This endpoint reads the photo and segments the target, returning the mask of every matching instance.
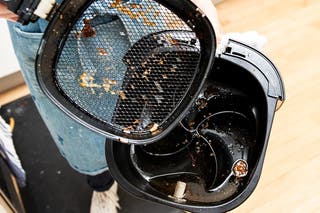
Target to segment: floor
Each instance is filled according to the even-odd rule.
[[[252,196],[240,207],[233,212],[319,212],[320,208],[320,119],[320,62],[319,58],[320,38],[320,0],[314,0],[228,0],[218,6],[219,15],[225,32],[256,30],[263,35],[267,36],[268,42],[265,52],[277,66],[281,72],[286,85],[287,99],[283,107],[277,112],[270,139],[261,180]]]
[[[49,133],[36,109],[30,96],[27,96],[4,106],[0,109],[0,113],[6,121],[12,116],[15,121],[14,139],[16,149],[27,175],[27,183],[26,187],[21,189],[21,195],[27,213],[89,213],[92,191],[86,182],[86,176],[76,172],[67,164],[66,160],[62,158],[52,140]],[[145,212],[162,213],[181,213],[181,211],[161,205],[137,199],[120,189],[119,192],[121,210],[118,213],[140,213],[143,208]]]
[[[274,123],[261,180],[252,196],[240,207],[233,212],[318,212],[320,208],[320,118],[319,108],[320,104],[320,69],[319,51],[320,45],[320,0],[226,0],[217,6],[222,26],[225,32],[239,32],[251,30],[255,30],[268,38],[268,43],[265,52],[277,66],[281,72],[286,85],[287,99],[283,107],[277,113]],[[29,93],[25,85],[0,96],[0,104],[8,102]]]

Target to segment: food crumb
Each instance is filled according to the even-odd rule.
[[[167,38],[169,42],[171,45],[175,45],[179,44],[179,42],[171,37],[172,36],[168,35]]]
[[[117,81],[115,80],[108,80],[109,84],[114,85],[118,84],[117,83]]]
[[[126,100],[127,98],[124,92],[123,91],[119,91],[119,95],[122,100]]]
[[[123,131],[125,131],[129,132],[134,130],[134,127],[133,126],[130,126],[123,128]]]
[[[78,39],[79,39],[81,35],[80,34],[77,30],[75,33],[75,38]]]
[[[85,19],[82,21],[84,22],[84,26],[82,30],[81,29],[81,34],[83,38],[95,37],[96,35],[96,33],[93,27],[91,26],[90,21],[91,20]]]
[[[171,73],[172,72],[176,72],[176,69],[172,67],[173,68],[170,68]]]
[[[151,132],[156,132],[154,131],[158,130],[159,125],[155,123],[153,125],[149,130]]]
[[[110,91],[111,85],[106,83],[104,83],[103,86],[106,93],[108,93]]]
[[[156,23],[152,21],[149,21],[148,18],[144,17],[143,19],[145,24],[148,26],[155,27],[156,25]]]
[[[130,3],[131,8],[137,9],[135,8],[141,9],[142,7],[142,5],[138,4],[136,4],[132,3],[131,5]]]
[[[247,163],[243,160],[238,160],[240,161],[236,162],[233,168],[234,175],[237,177],[242,177],[246,176],[248,172]]]
[[[140,119],[136,119],[133,123],[135,125],[137,125],[141,123],[141,120]]]
[[[81,74],[78,81],[79,81],[79,85],[82,87],[93,88],[100,88],[101,86],[93,82],[95,81],[95,80],[93,76],[85,72]]]
[[[105,49],[101,48],[97,48],[98,54],[104,56],[108,55],[108,53]]]
[[[11,132],[13,132],[15,127],[15,119],[12,117],[10,117],[9,120],[9,124]]]

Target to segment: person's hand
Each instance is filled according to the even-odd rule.
[[[0,18],[2,18],[12,21],[17,21],[18,18],[19,17],[7,9],[6,5],[5,5],[1,3],[0,4]]]

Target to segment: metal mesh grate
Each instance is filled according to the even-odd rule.
[[[55,69],[55,77],[58,87],[74,104],[94,117],[121,131],[143,133],[157,130],[182,100],[192,81],[196,72],[200,58],[200,44],[194,32],[176,15],[160,4],[151,0],[122,1],[118,0],[100,0],[92,3],[71,30],[58,58]]]

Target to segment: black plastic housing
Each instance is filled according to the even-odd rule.
[[[0,0],[0,2],[6,4],[9,10],[18,15],[18,22],[23,23],[21,24],[26,25],[30,23],[31,22],[35,22],[38,18],[37,16],[33,14],[33,13],[37,7],[40,1],[41,0]]]
[[[247,161],[249,166],[249,170],[248,174],[245,178],[241,179],[241,183],[236,193],[218,202],[181,202],[176,200],[154,188],[137,170],[134,165],[130,156],[130,146],[125,144],[115,143],[109,140],[106,143],[106,157],[111,173],[120,186],[130,193],[140,198],[152,201],[192,212],[225,212],[235,208],[241,204],[249,197],[256,187],[260,177],[266,152],[272,124],[277,107],[281,103],[283,103],[285,96],[284,87],[279,73],[273,64],[262,54],[256,50],[250,47],[235,41],[230,41],[228,46],[225,52],[216,58],[213,70],[205,83],[224,88],[230,88],[237,93],[245,94],[251,100],[250,109],[254,107],[254,120],[252,121],[256,128],[255,133],[256,137],[254,146],[248,147],[248,154]],[[246,104],[242,107],[235,103],[235,111],[245,109]],[[151,164],[146,158],[145,164]],[[228,161],[227,157],[224,161]],[[233,106],[232,104],[226,107]],[[223,103],[221,107],[223,110]]]

